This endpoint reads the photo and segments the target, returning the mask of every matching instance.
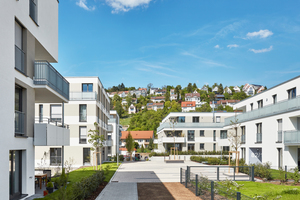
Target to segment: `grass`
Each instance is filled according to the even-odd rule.
[[[70,190],[72,186],[73,183],[81,181],[82,178],[87,177],[88,177],[94,174],[95,172],[93,169],[93,167],[86,167],[84,168],[78,169],[73,171],[69,173],[68,180],[70,182],[67,187],[67,190]],[[103,163],[101,166],[103,170],[106,167],[104,166],[110,165],[112,166],[108,172],[109,173],[105,174],[105,178],[104,182],[109,182],[112,177],[118,168],[117,163]],[[53,199],[49,197],[50,195],[49,195],[44,198],[40,198],[40,200],[48,200]],[[58,191],[55,191],[55,192],[51,194],[52,197],[57,197],[58,195]],[[52,178],[51,181],[54,182],[56,178]],[[98,164],[98,169],[100,168]]]
[[[269,183],[254,182],[246,181],[239,181],[236,183],[240,184],[244,184],[244,185],[240,190],[241,193],[250,197],[254,197],[255,195],[264,196],[266,195],[268,198],[266,199],[273,199],[277,197],[278,196],[283,196],[279,199],[282,200],[289,200],[300,199],[300,187],[298,186],[297,186],[277,185]],[[289,194],[287,193],[292,193],[295,191],[291,191],[293,188],[297,188],[298,190],[297,194]]]
[[[120,118],[120,123],[122,126],[127,125],[131,124],[130,123],[131,117],[129,116],[130,117]]]
[[[274,169],[270,169],[272,178],[277,180],[281,179],[280,178],[279,170]],[[287,177],[288,179],[292,177],[290,176],[294,173],[288,172],[287,173]]]

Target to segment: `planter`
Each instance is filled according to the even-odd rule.
[[[48,195],[48,191],[46,190],[44,191],[43,192],[43,196],[44,196]]]
[[[49,194],[53,193],[54,188],[52,187],[50,188],[46,187],[46,189],[49,193]]]

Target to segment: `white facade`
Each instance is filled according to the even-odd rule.
[[[150,88],[150,92],[149,93],[150,95],[154,95],[156,90],[160,89],[158,88]]]
[[[136,107],[132,104],[131,104],[128,109],[128,114],[135,114],[136,112]]]
[[[232,94],[232,92],[230,88],[228,87],[226,87],[223,92],[224,93]]]
[[[121,135],[122,127],[119,123],[120,119],[119,120],[119,116],[115,110],[111,110],[110,113],[110,117],[108,121],[109,128],[108,132],[108,136],[110,137],[112,141],[112,145],[108,151],[108,157],[112,157],[118,154],[116,153],[119,153],[120,155],[119,149],[120,139]],[[111,131],[110,129],[111,127]]]
[[[191,101],[195,102],[197,108],[198,107],[202,107],[200,106],[206,102],[201,102],[200,94],[198,93],[188,93],[186,94],[185,95],[185,101]]]
[[[50,86],[45,84],[44,77],[37,75],[35,65],[35,60],[43,60],[48,62],[39,62],[38,68],[54,69],[49,62],[58,62],[58,0],[38,1],[36,5],[32,5],[29,0],[22,1],[2,1],[0,9],[0,23],[2,28],[0,30],[0,55],[0,90],[3,95],[0,96],[0,100],[2,104],[1,126],[2,138],[0,143],[1,161],[0,172],[1,170],[0,189],[1,199],[7,199],[14,198],[19,199],[23,197],[17,194],[23,194],[29,196],[35,193],[34,182],[34,155],[35,149],[33,137],[42,133],[35,131],[34,118],[34,104],[37,102],[68,102],[68,97]],[[60,76],[66,89],[63,91],[68,93],[68,83]],[[41,134],[54,134],[56,133],[48,131]],[[57,71],[55,75],[60,75]]]

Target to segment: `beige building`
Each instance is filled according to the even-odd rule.
[[[69,103],[63,105],[61,104],[35,104],[35,111],[36,121],[49,121],[53,123],[60,123],[64,120],[64,123],[70,128],[70,146],[64,148],[64,160],[62,160],[62,152],[63,150],[61,146],[39,147],[36,148],[35,161],[35,167],[52,168],[62,165],[62,162],[71,162],[73,167],[79,167],[85,165],[93,165],[95,158],[95,154],[89,149],[93,146],[87,141],[91,138],[88,138],[89,130],[98,130],[100,134],[104,136],[106,140],[103,148],[102,149],[101,160],[103,161],[108,159],[108,152],[112,146],[112,141],[108,134],[108,124],[110,104],[108,96],[101,82],[98,77],[70,77],[65,79],[69,80],[70,86]],[[62,116],[63,109],[64,110],[65,116],[63,120]],[[100,155],[97,153],[99,164]],[[94,125],[95,121],[98,125]]]

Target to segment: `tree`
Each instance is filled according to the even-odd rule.
[[[232,107],[228,105],[226,105],[225,108],[226,111],[229,112],[233,112],[234,111]]]
[[[213,92],[209,92],[209,97],[210,101],[214,101],[215,99],[215,93]]]
[[[150,83],[148,84],[147,85],[147,94],[149,94],[150,93],[150,89],[154,86],[152,85],[154,84]]]
[[[122,106],[120,101],[118,101],[117,103],[116,101],[115,109],[117,112],[120,118],[121,118],[124,112],[124,110]]]
[[[153,138],[150,137],[149,142],[148,148],[149,150],[153,150],[154,148]]]
[[[179,99],[181,87],[181,85],[177,85],[175,88],[174,92],[175,92],[176,95],[177,93],[177,102]]]
[[[198,112],[211,112],[212,110],[210,106],[210,104],[206,103],[202,105],[200,106],[202,107],[197,107],[196,110]]]
[[[130,93],[130,91],[126,97],[126,101],[128,106],[130,106],[132,102],[132,97]]]
[[[224,107],[220,104],[216,109],[216,110],[223,111],[224,109]]]
[[[188,93],[192,93],[193,92],[193,88],[192,83],[189,83],[187,87],[187,91]]]
[[[120,96],[117,94],[115,94],[112,100],[115,102],[120,101],[122,100]]]
[[[135,93],[133,93],[132,97],[135,98],[137,98]]]
[[[170,92],[168,90],[165,95],[165,101],[170,101]]]
[[[221,82],[218,86],[218,92],[216,93],[220,94],[223,94],[223,90],[224,90],[222,83]]]
[[[88,136],[91,138],[87,141],[93,146],[90,148],[92,151],[96,151],[96,170],[98,170],[98,164],[97,166],[98,161],[97,158],[97,153],[99,153],[100,157],[100,171],[101,169],[101,160],[102,148],[104,145],[105,140],[104,135],[100,134],[99,131],[100,130],[97,130],[98,123],[96,122],[94,123],[95,129],[96,130],[91,130],[91,129],[87,132],[89,132]]]
[[[143,143],[141,147],[141,152],[143,153],[145,149],[144,148]]]
[[[226,92],[224,94],[224,99],[226,100],[230,99],[230,95]]]
[[[237,153],[241,145],[241,136],[242,135],[238,134],[238,130],[240,126],[240,123],[238,121],[237,114],[235,114],[235,116],[234,120],[230,120],[230,125],[233,132],[229,132],[228,136],[228,140],[232,149],[232,150],[236,152],[236,166],[238,166],[239,166],[239,158],[238,153]],[[237,167],[236,172],[237,174],[238,172],[238,167]]]
[[[134,148],[139,149],[139,143],[138,142],[134,142]]]
[[[237,92],[233,94],[232,99],[238,100],[242,100],[247,98],[248,97],[246,93],[242,91],[241,92]]]
[[[127,151],[130,155],[130,162],[132,159],[132,153],[134,150],[134,139],[133,139],[131,134],[130,131],[125,140],[126,143],[125,146],[127,150]]]
[[[197,86],[195,82],[192,87],[193,87],[193,91],[195,91],[197,88]]]

